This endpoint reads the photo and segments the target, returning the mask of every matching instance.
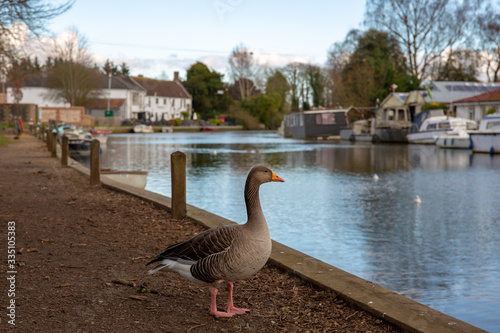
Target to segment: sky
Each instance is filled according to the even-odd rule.
[[[108,58],[117,65],[125,61],[133,75],[143,75],[154,79],[166,74],[168,79],[173,79],[173,71],[179,71],[180,77],[185,78],[186,70],[197,61],[204,62],[209,68],[225,74],[228,67],[228,57],[236,46],[243,45],[253,52],[260,63],[272,67],[279,67],[295,61],[321,65],[325,64],[329,48],[336,42],[342,42],[350,29],[361,28],[366,0],[330,1],[310,0],[306,1],[222,0],[195,0],[181,1],[177,0],[115,1],[77,0],[70,10],[50,21],[47,27],[51,33],[57,36],[70,28],[76,28],[80,35],[84,36],[96,63],[103,64]]]

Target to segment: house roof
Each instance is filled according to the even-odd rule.
[[[94,109],[107,109],[108,107],[108,99],[95,99],[88,103],[87,108]],[[123,104],[126,100],[127,99],[110,99],[110,109],[119,109]]]
[[[453,103],[455,104],[464,103],[470,103],[491,102],[500,102],[500,88],[495,90],[494,90],[478,95],[454,101]]]
[[[169,97],[174,98],[191,98],[191,96],[180,82],[175,80],[173,81],[167,81],[147,78],[139,76],[131,78],[147,91],[147,96]]]
[[[432,99],[425,95],[425,101],[428,103],[432,102],[437,103],[451,103],[452,101],[464,99],[498,89],[500,89],[500,83],[465,82],[455,81],[434,81],[429,84],[431,91]]]
[[[130,90],[143,91],[147,89],[145,89],[139,85],[131,78],[127,76],[116,75],[111,77],[111,89],[123,89]],[[99,89],[109,89],[109,76],[102,75],[99,80]]]

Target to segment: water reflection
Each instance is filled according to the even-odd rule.
[[[433,146],[405,145],[379,145],[286,140],[273,133],[259,132],[215,132],[209,133],[177,133],[142,135],[115,135],[109,138],[107,147],[102,154],[102,167],[126,170],[149,170],[147,190],[170,196],[170,154],[179,149],[187,155],[187,199],[189,203],[240,223],[246,220],[243,196],[244,181],[248,171],[254,164],[267,164],[284,179],[285,183],[261,186],[261,199],[273,238],[331,264],[490,331],[500,327],[498,308],[500,304],[500,216],[498,185],[500,181],[500,156],[474,154],[469,151],[439,149]],[[417,207],[412,201],[418,193],[423,203]],[[375,173],[380,177],[378,181],[372,180]]]

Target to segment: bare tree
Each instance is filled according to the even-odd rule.
[[[0,56],[7,58],[11,58],[15,57],[15,45],[26,37],[26,33],[37,35],[45,30],[45,26],[48,21],[70,9],[75,0],[71,0],[59,5],[52,5],[49,1],[39,0],[0,0]]]
[[[406,54],[412,74],[419,80],[425,79],[429,73],[429,67],[434,60],[439,58],[445,50],[467,42],[473,31],[473,26],[476,16],[484,1],[480,0],[367,0],[365,16],[365,23],[369,26],[384,29],[396,36],[400,43],[402,49]]]
[[[477,20],[478,24],[480,40],[480,46],[483,60],[486,66],[486,72],[489,82],[500,82],[500,13],[497,12],[500,8],[496,9],[491,5]]]
[[[262,70],[254,57],[254,53],[251,51],[244,45],[240,45],[234,48],[228,60],[230,68],[230,76],[238,86],[239,93],[242,99],[252,96],[254,89],[258,86]]]
[[[65,40],[61,42],[56,40],[53,51],[54,65],[48,74],[48,86],[51,88],[50,97],[55,100],[68,102],[76,106],[84,106],[92,99],[97,97],[100,93],[100,82],[103,77],[97,68],[93,67],[93,63],[85,38],[79,34],[77,30],[70,30]]]

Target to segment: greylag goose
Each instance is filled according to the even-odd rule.
[[[235,308],[233,302],[233,283],[256,274],[266,263],[271,253],[272,244],[267,223],[260,204],[259,193],[259,188],[261,184],[269,182],[283,182],[285,181],[265,166],[255,166],[249,173],[246,181],[244,193],[248,219],[246,223],[241,225],[231,225],[218,227],[207,230],[185,241],[170,246],[146,265],[159,262],[157,266],[150,270],[149,275],[164,268],[178,273],[188,280],[202,284],[210,285],[211,301],[209,313],[218,317],[231,317],[236,314],[242,314],[251,310],[243,308]],[[223,282],[227,282],[228,298],[226,312],[218,311],[216,301],[218,289]]]

